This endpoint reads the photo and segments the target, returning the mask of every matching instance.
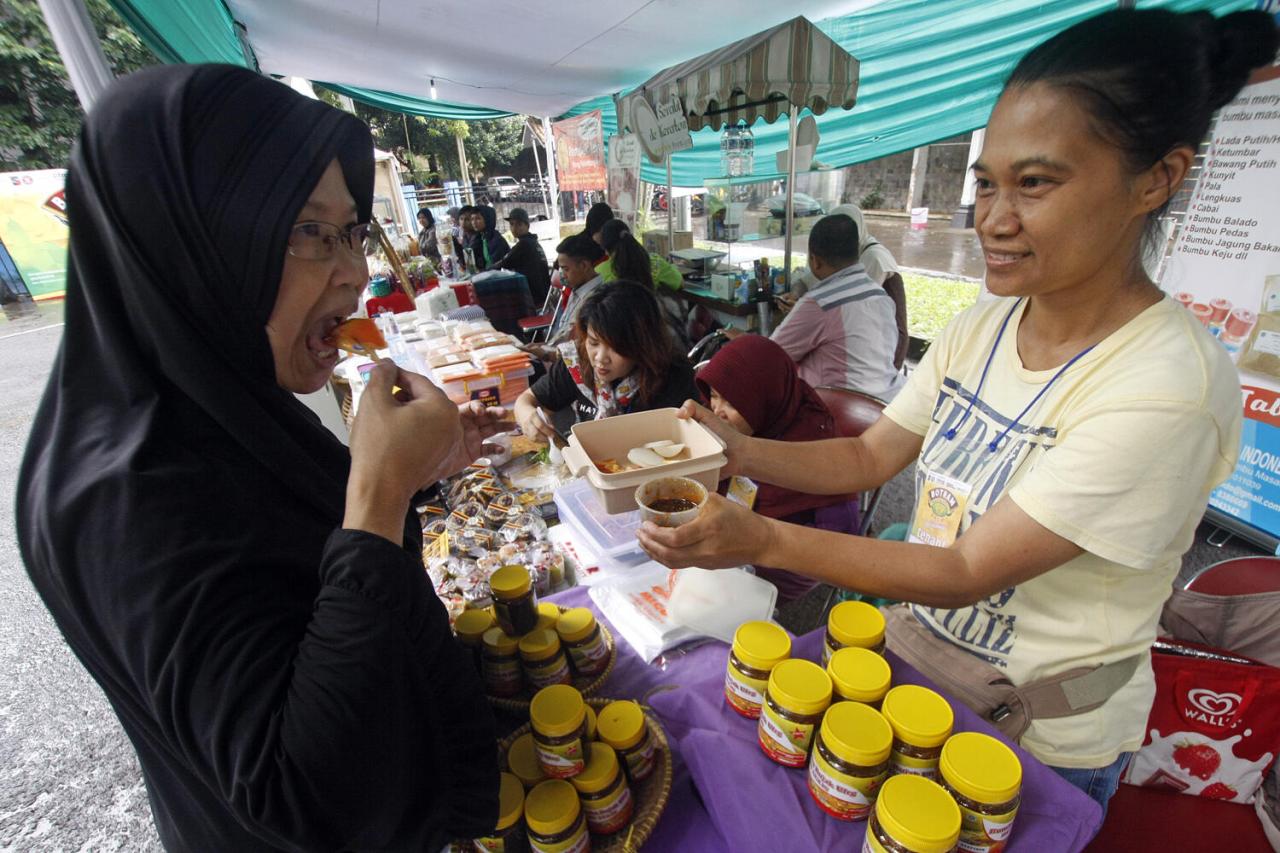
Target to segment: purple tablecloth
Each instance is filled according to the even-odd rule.
[[[722,688],[728,648],[715,640],[687,650],[679,649],[649,666],[620,639],[616,666],[601,692],[604,696],[645,700],[659,716],[675,753],[673,787],[664,815],[645,847],[649,850],[729,851],[752,850],[858,850],[866,824],[839,822],[822,813],[809,795],[804,771],[780,767],[764,756],[756,741],[754,724],[725,709]],[[1019,747],[1013,746],[1023,765],[1022,803],[1007,851],[1011,853],[1052,853],[1081,850],[1100,828],[1102,817],[1097,804]],[[954,701],[956,731],[978,731],[1001,737],[992,727],[962,704]],[[821,655],[821,631],[815,631],[794,640],[793,656],[818,661]],[[917,671],[890,654],[894,682],[930,685]],[[588,606],[599,614],[582,587],[552,597],[562,606]]]

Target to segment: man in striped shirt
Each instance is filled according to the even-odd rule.
[[[871,279],[858,261],[859,233],[853,220],[845,214],[827,216],[814,225],[809,237],[808,265],[817,283],[799,300],[772,337],[798,364],[800,376],[811,386],[833,386],[857,390],[889,401],[905,383],[905,377],[895,369],[893,360],[898,339],[894,302],[882,287]]]

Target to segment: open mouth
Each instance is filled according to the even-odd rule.
[[[1031,256],[1030,252],[1015,252],[986,250],[984,253],[984,259],[989,270],[999,270],[1006,269]]]
[[[307,347],[312,356],[319,362],[323,363],[336,362],[339,352],[332,339],[333,330],[346,319],[346,315],[332,315],[323,318],[314,323],[306,338]]]

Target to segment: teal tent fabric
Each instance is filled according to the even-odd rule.
[[[498,119],[515,115],[513,113],[481,107],[435,100],[424,99],[387,92],[320,81],[322,86],[367,105],[390,111],[437,118],[468,121]]]
[[[110,0],[111,5],[159,59],[167,63],[192,63],[213,62],[252,67],[244,55],[232,16],[222,0]]]
[[[856,14],[819,21],[818,26],[861,62],[857,104],[851,111],[831,110],[816,119],[822,137],[815,158],[833,166],[842,167],[902,152],[984,126],[1007,74],[1018,59],[1033,46],[1082,19],[1116,6],[1114,0],[947,0],[889,0]],[[693,133],[694,147],[672,156],[673,181],[678,186],[701,186],[706,178],[720,176],[719,133],[708,129]],[[772,172],[775,154],[787,147],[788,122],[781,119],[769,125],[758,120],[753,127],[758,175]],[[1219,14],[1253,7],[1252,0],[1148,0],[1137,4],[1140,8],[1206,9]],[[606,135],[618,131],[612,99],[604,96],[576,105],[568,116],[601,108]],[[642,162],[642,179],[665,185],[665,167]]]

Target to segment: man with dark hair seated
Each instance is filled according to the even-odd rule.
[[[549,332],[549,342],[553,344],[561,342],[572,334],[574,320],[578,308],[591,293],[602,284],[602,278],[594,268],[601,251],[598,245],[586,234],[576,234],[565,239],[557,247],[557,260],[562,284],[570,288],[572,294],[565,311]]]
[[[853,219],[843,213],[825,217],[816,224],[809,235],[808,265],[817,283],[800,300],[771,336],[798,365],[800,376],[813,387],[832,386],[854,389],[889,401],[906,381],[893,365],[898,336],[894,302],[881,286],[872,280],[859,262],[859,233]]]

